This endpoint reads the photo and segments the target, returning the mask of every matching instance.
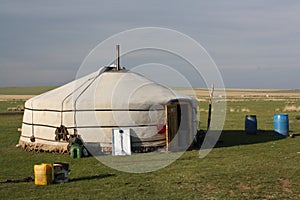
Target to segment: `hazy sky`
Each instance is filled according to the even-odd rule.
[[[239,0],[217,1],[81,1],[47,1],[21,1],[1,0],[0,5],[0,87],[8,86],[35,85],[59,85],[74,79],[77,71],[83,60],[96,45],[107,38],[119,32],[134,28],[151,26],[168,28],[176,30],[188,35],[201,44],[209,53],[217,65],[223,77],[225,86],[231,88],[275,88],[296,89],[300,87],[300,0],[264,0],[243,1]],[[99,63],[99,65],[105,65],[110,63]]]

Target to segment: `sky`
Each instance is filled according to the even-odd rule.
[[[80,66],[88,54],[100,43],[113,35],[126,30],[143,27],[161,27],[175,30],[187,35],[203,46],[214,61],[222,76],[226,88],[263,88],[286,89],[300,89],[300,0],[264,0],[242,1],[238,0],[218,1],[143,1],[139,0],[129,1],[68,1],[64,0],[56,1],[42,1],[34,0],[21,1],[1,0],[0,5],[0,87],[12,86],[53,85],[61,85],[74,79]],[[202,85],[197,85],[194,80],[193,87],[202,87]],[[126,62],[128,66],[136,63]],[[110,63],[99,63],[99,65],[106,65]]]

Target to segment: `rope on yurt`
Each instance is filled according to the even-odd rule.
[[[100,74],[98,74],[95,76],[88,79],[81,84],[70,93],[64,98],[61,104],[60,116],[60,127],[56,127],[55,134],[55,139],[56,141],[60,141],[61,139],[64,141],[69,141],[68,134],[69,136],[69,133],[67,129],[68,128],[63,125],[63,120],[64,104],[67,99],[73,95],[73,94],[79,90],[90,81],[92,80],[92,82],[102,73],[107,70],[106,67],[104,67],[100,70]],[[74,129],[74,135],[77,135],[77,128],[76,130],[77,124]],[[75,117],[76,110],[75,108],[74,117]],[[85,87],[84,91],[86,89]],[[89,88],[89,85],[88,86]],[[76,109],[76,106],[75,107]]]
[[[78,90],[83,86],[89,81],[94,78],[94,77],[87,80],[78,87],[75,89],[69,94],[64,98],[61,104],[61,125],[63,125],[63,118],[64,104],[67,99]]]
[[[69,135],[67,128],[63,125],[63,117],[64,103],[67,99],[84,85],[89,81],[93,78],[91,78],[87,80],[78,87],[75,89],[69,94],[64,98],[61,104],[61,109],[60,113],[61,117],[60,123],[60,127],[56,127],[55,134],[55,141],[59,141],[61,140],[65,141],[69,141],[68,135]]]
[[[78,100],[81,96],[94,82],[100,75],[106,71],[110,70],[110,68],[108,67],[102,67],[104,68],[100,69],[98,74],[93,78],[92,77],[92,81],[88,84],[86,88],[85,87],[81,93],[79,93],[79,94],[75,100],[74,105],[74,127],[75,125],[74,134],[78,135],[77,134],[77,122],[76,117],[77,111],[76,107],[77,103]]]

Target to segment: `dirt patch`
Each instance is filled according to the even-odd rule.
[[[238,190],[243,191],[252,189],[250,187],[242,183],[239,183],[237,186]]]
[[[0,101],[5,101],[20,100],[27,100],[35,96],[36,95],[0,95]]]

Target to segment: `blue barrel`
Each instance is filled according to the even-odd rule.
[[[288,114],[274,114],[274,131],[275,136],[280,137],[287,137],[289,133],[289,121]]]
[[[257,122],[256,115],[246,115],[245,120],[245,132],[248,134],[256,134],[257,130]]]

